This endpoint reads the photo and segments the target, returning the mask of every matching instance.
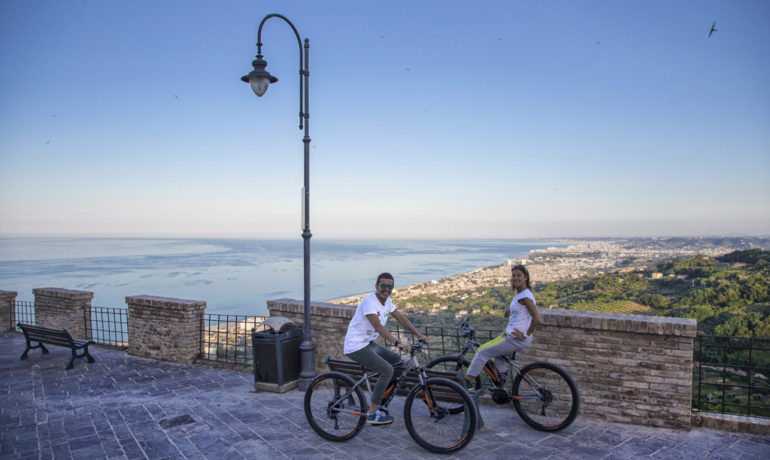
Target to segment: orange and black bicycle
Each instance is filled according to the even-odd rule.
[[[394,365],[394,370],[401,373],[389,383],[380,407],[385,411],[410,371],[415,369],[419,380],[409,391],[404,402],[404,418],[407,430],[416,442],[424,448],[436,453],[448,453],[460,450],[472,440],[477,424],[477,415],[473,400],[465,388],[453,380],[437,377],[428,377],[415,356],[426,342],[419,341],[411,347],[410,358]],[[304,409],[308,422],[317,433],[326,439],[337,442],[349,440],[357,435],[365,425],[365,419],[369,405],[365,393],[371,395],[370,380],[378,374],[374,372],[367,372],[357,381],[344,373],[332,371],[319,375],[307,388],[304,400]]]
[[[493,359],[503,361],[508,372],[503,375],[497,371],[497,367],[491,360],[485,364],[484,369],[488,382],[483,390],[489,389],[494,402],[500,405],[512,404],[518,414],[527,424],[541,431],[559,431],[569,426],[576,418],[579,408],[579,394],[575,382],[567,372],[557,365],[545,362],[535,362],[523,367],[515,363],[515,353],[510,356],[501,356]],[[432,369],[456,372],[458,382],[466,383],[465,374],[471,362],[465,357],[469,352],[471,359],[481,345],[475,338],[475,330],[470,326],[467,317],[459,327],[466,341],[458,354],[440,356],[428,362],[425,369]],[[482,379],[478,376],[475,381],[475,389],[478,394],[482,391]],[[465,410],[461,405],[450,407],[450,411],[459,412]]]

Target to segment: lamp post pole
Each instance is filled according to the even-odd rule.
[[[262,45],[261,35],[263,26],[268,19],[275,17],[282,19],[292,28],[297,39],[299,47],[299,128],[304,130],[304,164],[303,213],[303,227],[302,236],[304,243],[304,312],[303,341],[300,346],[301,358],[301,370],[299,376],[299,388],[304,391],[315,376],[315,367],[314,346],[311,335],[310,295],[310,240],[312,236],[309,226],[309,153],[310,138],[309,133],[309,41],[306,37],[303,46],[301,38],[293,24],[285,17],[279,14],[268,14],[261,22],[258,29],[258,54],[252,63],[253,69],[248,75],[241,77],[242,81],[249,83],[255,94],[260,97],[267,91],[269,84],[277,82],[277,78],[271,75],[265,70],[267,63],[263,58],[261,51]]]

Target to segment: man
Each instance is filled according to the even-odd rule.
[[[375,340],[381,335],[404,352],[410,351],[410,343],[395,338],[385,327],[388,314],[392,315],[395,319],[419,339],[428,342],[427,338],[419,332],[403,313],[397,310],[389,298],[394,286],[394,277],[388,272],[378,275],[375,285],[375,292],[364,298],[358,306],[355,313],[348,326],[344,344],[344,354],[353,360],[364,365],[368,369],[379,373],[378,379],[372,391],[371,402],[367,417],[367,423],[375,425],[383,425],[393,423],[393,417],[378,408],[388,384],[393,376],[393,365],[401,360],[400,355],[376,343]]]

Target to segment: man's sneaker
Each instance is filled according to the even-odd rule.
[[[374,425],[382,425],[389,424],[393,423],[394,419],[393,417],[385,413],[378,409],[374,414],[368,414],[366,418],[366,423]]]
[[[506,387],[505,386],[507,379],[508,373],[506,372],[499,372],[498,375],[498,382],[497,387],[500,388]]]

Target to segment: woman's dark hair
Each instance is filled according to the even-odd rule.
[[[389,279],[394,281],[394,277],[389,273],[388,272],[384,272],[379,275],[378,276],[375,284],[379,284],[382,279]]]
[[[532,288],[531,286],[530,275],[528,271],[524,265],[517,265],[512,267],[511,271],[518,270],[522,272],[525,275],[526,287],[531,290]]]

